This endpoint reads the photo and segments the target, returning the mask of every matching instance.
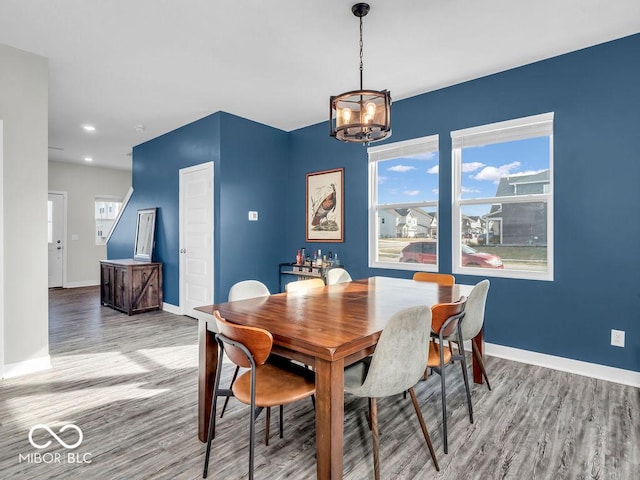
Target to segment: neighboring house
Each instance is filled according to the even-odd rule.
[[[428,213],[419,209],[411,208],[399,208],[397,209],[381,209],[378,214],[379,222],[379,234],[380,238],[435,238],[437,231],[437,222],[435,213]]]
[[[546,245],[547,239],[547,207],[545,203],[537,202],[529,203],[503,204],[493,205],[491,211],[486,217],[487,237],[488,243],[526,245]],[[501,178],[496,193],[496,197],[520,195],[539,194],[548,192],[550,182],[549,169],[535,174],[506,177]]]

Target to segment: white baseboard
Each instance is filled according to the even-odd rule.
[[[100,285],[100,281],[98,280],[89,280],[87,281],[72,282],[68,282],[62,287],[65,288],[79,288],[83,287],[96,286]]]
[[[11,378],[33,373],[51,368],[51,360],[49,355],[46,356],[27,360],[10,364],[4,364],[4,378]]]
[[[509,347],[489,343],[485,343],[485,354],[487,355],[539,366],[580,375],[604,380],[640,388],[640,372],[633,371],[576,360]]]
[[[163,303],[163,311],[165,311],[173,314],[182,315],[182,312],[179,306],[178,306],[164,302]]]

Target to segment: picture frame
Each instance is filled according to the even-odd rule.
[[[147,262],[151,262],[153,259],[153,252],[155,244],[155,233],[157,208],[138,209],[137,213],[136,234],[134,245],[134,260]]]
[[[306,242],[344,242],[344,167],[335,169],[306,174]]]

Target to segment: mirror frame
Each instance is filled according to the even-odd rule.
[[[155,244],[155,229],[157,208],[138,209],[137,213],[136,233],[134,248],[134,260],[147,262],[151,262],[153,258],[153,252]]]

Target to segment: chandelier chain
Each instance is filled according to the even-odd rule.
[[[360,90],[363,90],[363,21],[361,16],[360,18],[360,41],[359,45],[360,51]]]

